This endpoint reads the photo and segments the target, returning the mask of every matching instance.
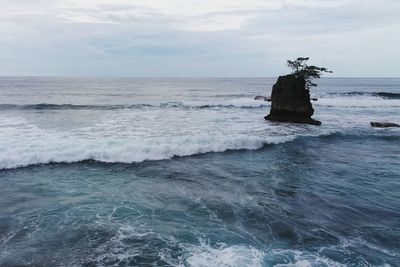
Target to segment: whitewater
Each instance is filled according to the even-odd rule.
[[[25,91],[18,87],[18,83],[23,83],[23,80],[3,81],[0,108],[0,168],[11,168],[56,162],[75,162],[87,160],[128,163],[141,162],[145,160],[160,160],[169,159],[175,156],[188,156],[201,153],[243,149],[258,149],[267,144],[275,144],[293,140],[299,136],[318,136],[360,127],[368,128],[369,120],[397,120],[396,116],[369,114],[362,116],[355,114],[359,109],[381,111],[400,108],[400,98],[398,93],[370,92],[324,92],[324,88],[315,88],[314,96],[320,98],[314,104],[318,111],[316,117],[324,119],[324,126],[319,128],[297,125],[264,123],[263,118],[269,111],[269,102],[253,100],[257,94],[268,95],[272,80],[267,80],[264,86],[253,89],[245,88],[244,92],[235,88],[234,81],[215,80],[224,87],[218,88],[214,83],[212,88],[195,89],[196,81],[192,85],[190,80],[175,81],[177,87],[169,80],[139,80],[143,87],[137,87],[136,80],[121,80],[105,79],[100,87],[91,80],[82,79],[83,89],[69,81],[49,79],[39,88],[35,87],[36,78],[31,89]],[[246,86],[251,85],[253,80],[240,80]],[[199,84],[207,86],[211,82],[199,80]],[[109,82],[110,88],[106,87]]]
[[[397,266],[400,259],[400,204],[400,129],[377,129],[370,127],[370,121],[387,121],[400,123],[400,79],[325,78],[319,81],[319,86],[311,90],[315,112],[314,118],[323,122],[321,126],[268,122],[264,120],[271,103],[253,99],[258,95],[269,96],[276,78],[155,79],[124,78],[102,78],[0,77],[0,266],[284,266]]]

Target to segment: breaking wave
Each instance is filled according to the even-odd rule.
[[[225,103],[227,104],[192,102],[194,103],[171,102],[162,103],[158,104],[143,104],[121,105],[87,105],[65,104],[50,104],[46,103],[36,104],[19,105],[15,104],[0,104],[0,110],[109,110],[132,109],[159,108],[170,108],[193,109],[220,108],[257,108],[264,107],[268,106],[264,103],[250,99],[243,99],[245,100],[232,101]]]
[[[0,104],[0,110],[60,110],[107,110],[140,109],[192,109],[235,108],[245,108],[255,109],[268,107],[270,103],[254,100],[253,95],[239,94],[235,95],[216,95],[215,98],[222,97],[238,97],[224,101],[215,100],[205,101],[190,101],[174,102],[152,103],[120,104],[111,104],[107,105],[95,104],[59,104],[49,103],[27,104]],[[353,91],[351,92],[330,93],[318,96],[318,101],[314,102],[315,105],[342,106],[398,106],[398,100],[400,100],[400,93],[384,92],[371,92]],[[384,102],[386,100],[392,100],[393,102],[388,101]],[[383,102],[376,102],[379,100]]]
[[[223,152],[229,150],[235,150],[246,149],[253,150],[258,149],[267,144],[278,144],[294,140],[295,136],[273,137],[266,139],[244,135],[238,135],[230,137],[214,137],[210,136],[198,137],[165,138],[139,139],[105,139],[101,140],[91,139],[75,139],[61,136],[55,137],[31,140],[26,142],[20,142],[17,147],[6,147],[4,153],[0,153],[0,169],[9,169],[39,164],[58,163],[70,163],[91,160],[108,163],[136,163],[151,160],[166,160],[175,157],[189,156],[211,152]]]
[[[388,99],[400,99],[400,93],[384,92],[367,92],[357,91],[353,91],[351,92],[346,92],[334,93],[330,93],[330,95],[334,95],[351,96],[371,96],[383,98]]]
[[[340,107],[400,107],[400,98],[396,98],[398,94],[400,97],[400,94],[390,93],[373,93],[353,92],[348,93],[339,93],[329,94],[329,97],[320,97],[317,102],[312,103],[317,106]]]

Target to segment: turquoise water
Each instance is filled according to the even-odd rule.
[[[326,79],[311,93],[320,99],[314,103],[315,117],[324,123],[321,127],[272,123],[262,120],[269,108],[269,103],[252,100],[256,94],[268,95],[274,79],[230,79],[186,80],[1,78],[0,86],[0,262],[4,266],[400,266],[400,130],[370,128],[369,121],[382,119],[400,123],[399,79]]]

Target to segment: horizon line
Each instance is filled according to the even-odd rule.
[[[81,75],[83,76],[77,75],[47,75],[49,76],[43,75],[0,75],[0,78],[90,78],[119,79],[117,78],[124,79],[265,79],[265,78],[269,79],[276,78],[280,76],[288,75],[290,74],[281,74],[283,75],[271,76],[111,76]],[[322,77],[319,79],[380,79],[400,79],[400,76],[332,76],[327,77]]]

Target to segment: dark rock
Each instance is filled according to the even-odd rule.
[[[280,76],[275,84],[274,84],[271,97],[272,102],[271,107],[270,114],[264,118],[267,120],[282,122],[305,123],[305,124],[320,125],[320,122],[311,118],[314,113],[314,110],[311,103],[309,91],[306,88],[306,83],[303,78],[292,75],[288,75],[284,76]]]
[[[255,97],[255,100],[261,100],[270,102],[271,100],[271,98],[270,97],[262,96],[259,95]]]
[[[395,123],[385,122],[372,122],[369,124],[373,127],[383,128],[394,127],[400,127],[400,125]]]

